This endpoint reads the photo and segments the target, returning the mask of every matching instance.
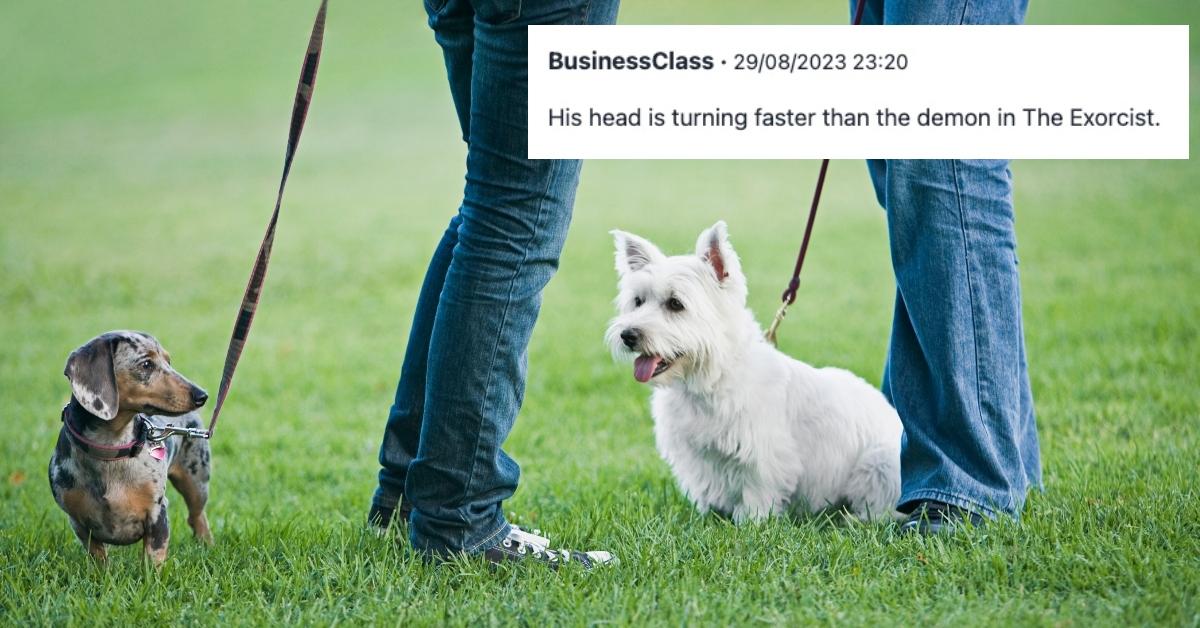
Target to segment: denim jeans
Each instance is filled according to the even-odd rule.
[[[419,296],[394,401],[388,417],[379,457],[381,468],[374,504],[393,509],[401,498],[413,506],[409,530],[413,547],[428,553],[480,552],[499,542],[509,529],[500,506],[516,489],[520,467],[501,449],[521,406],[526,374],[526,351],[539,310],[542,290],[555,272],[568,229],[581,165],[577,160],[527,160],[527,26],[531,24],[605,24],[615,22],[618,0],[425,0],[429,23],[442,49],[452,97],[468,150],[463,200],[432,256]]]
[[[1012,179],[1007,160],[869,160],[868,166],[876,195],[887,214],[892,263],[897,285],[893,325],[882,388],[903,420],[901,509],[923,500],[938,500],[992,516],[1003,513],[1018,517],[1029,489],[1041,487],[1040,453],[1024,343],[1012,196]],[[863,24],[1020,24],[1024,19],[1026,0],[867,0]]]

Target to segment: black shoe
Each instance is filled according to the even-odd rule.
[[[952,533],[964,524],[979,526],[985,523],[986,519],[978,513],[961,507],[932,500],[925,500],[918,503],[899,530],[900,534],[919,534],[923,536],[946,534]]]
[[[528,533],[516,526],[511,526],[511,530],[500,544],[485,551],[482,555],[487,561],[498,564],[511,561],[531,560],[543,563],[553,569],[557,569],[561,566],[573,562],[580,564],[585,570],[605,565],[616,564],[617,560],[609,552],[601,551],[584,552],[561,549],[557,550],[549,549],[549,539],[541,536],[537,530]]]
[[[384,533],[389,527],[392,520],[398,512],[400,523],[406,523],[412,511],[411,505],[402,501],[398,510],[396,509],[373,504],[370,509],[367,520],[369,525]]]

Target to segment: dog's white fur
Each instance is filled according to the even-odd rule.
[[[766,342],[746,303],[746,281],[722,221],[700,234],[694,254],[667,257],[651,242],[631,234],[613,230],[619,279],[618,316],[612,320],[605,338],[617,359],[662,359],[671,365],[650,380],[657,448],[674,473],[682,490],[701,512],[718,511],[740,522],[786,513],[809,513],[842,506],[859,519],[893,518],[900,489],[899,452],[902,429],[898,415],[879,391],[849,371],[836,368],[816,368],[788,357]],[[631,329],[641,333],[631,349],[621,335]]]

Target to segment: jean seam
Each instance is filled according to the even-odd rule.
[[[503,522],[499,528],[485,536],[482,540],[475,544],[464,548],[464,551],[468,553],[477,553],[481,548],[485,551],[491,548],[492,542],[503,533],[506,534],[510,526],[507,522]]]
[[[516,0],[516,10],[514,15],[509,19],[500,23],[503,24],[509,24],[516,21],[521,18],[524,10],[523,1],[521,0]]]
[[[970,0],[966,0],[963,4],[963,9],[960,15],[960,19],[959,24],[961,25],[965,24],[970,5]]]
[[[992,438],[991,429],[986,420],[982,405],[982,385],[983,375],[980,363],[980,352],[979,343],[980,331],[975,309],[976,294],[974,277],[971,268],[969,231],[967,227],[957,160],[950,160],[955,190],[955,197],[963,242],[963,257],[970,309],[972,337],[973,357],[975,365],[974,381],[975,385],[975,406],[979,424],[987,431],[990,442]]]

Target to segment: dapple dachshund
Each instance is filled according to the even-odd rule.
[[[160,444],[147,439],[156,424],[198,428],[202,425],[195,411],[206,403],[207,393],[171,368],[170,355],[153,336],[138,332],[118,331],[100,335],[70,354],[64,372],[71,384],[72,396],[62,413],[63,424],[49,467],[49,481],[56,502],[67,513],[76,536],[93,557],[102,562],[106,557],[106,544],[127,545],[143,539],[145,555],[158,567],[166,559],[169,534],[165,485],[168,478],[182,496],[188,508],[188,522],[197,538],[206,543],[213,541],[204,510],[209,495],[210,449],[207,439],[170,437]]]

